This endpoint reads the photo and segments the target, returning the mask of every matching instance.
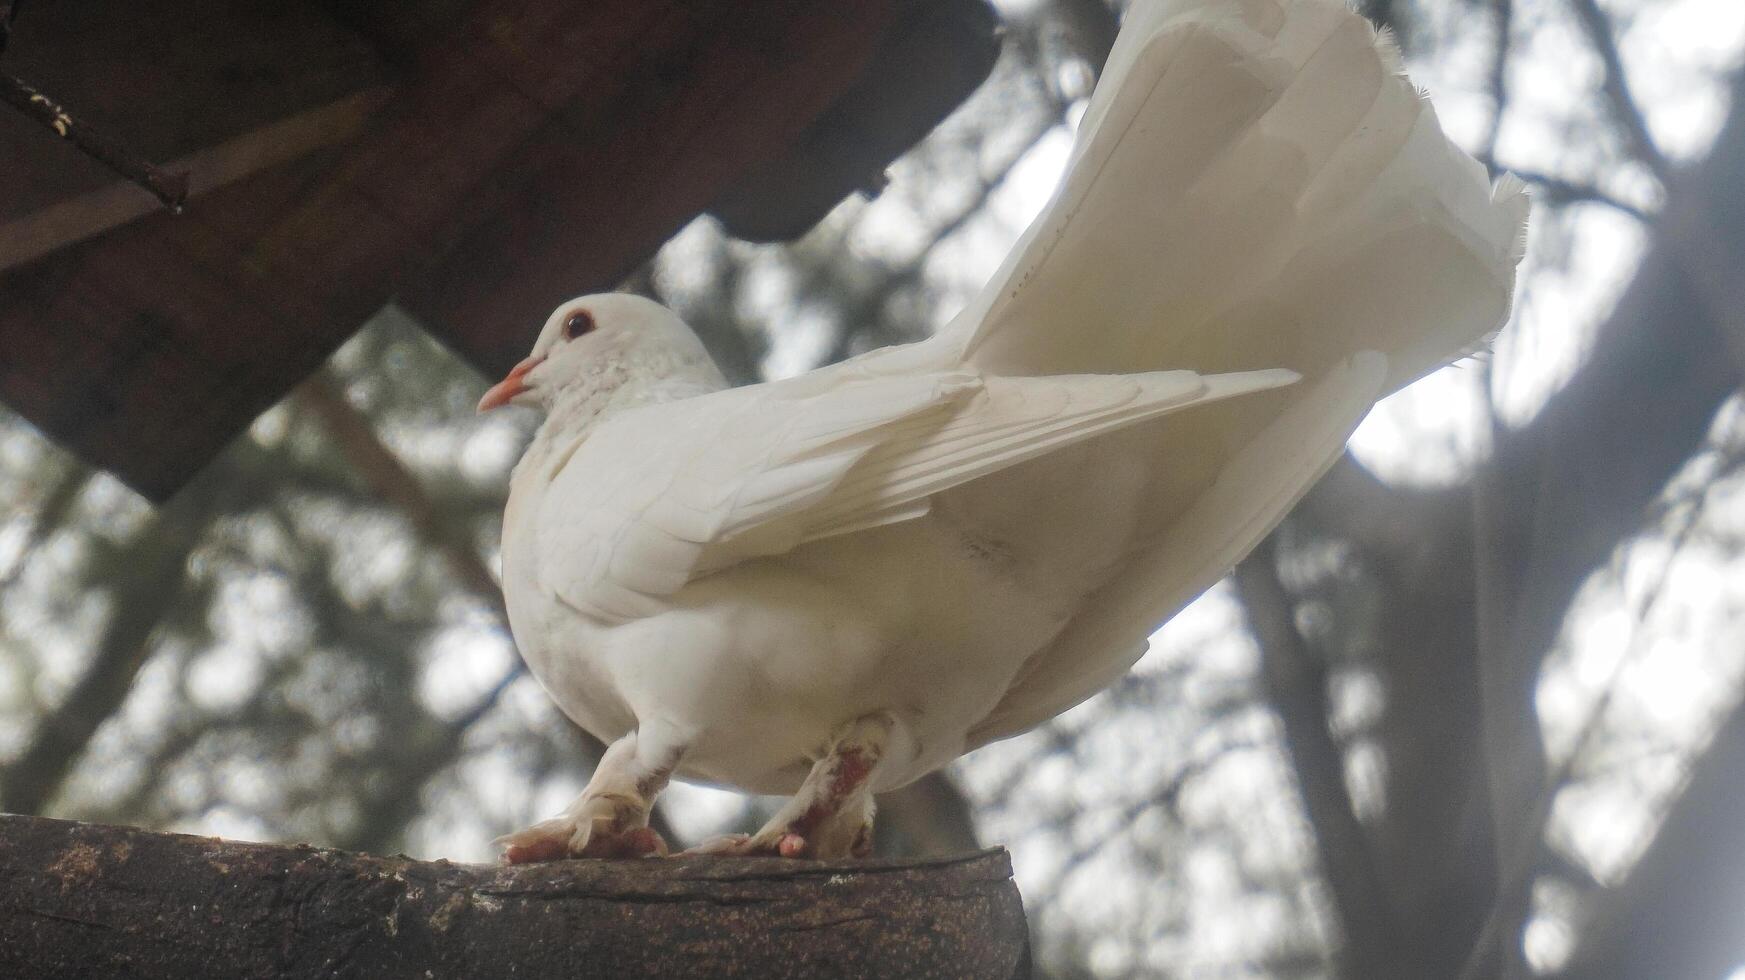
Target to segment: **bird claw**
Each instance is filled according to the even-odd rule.
[[[493,844],[503,849],[503,860],[510,865],[574,858],[636,858],[667,855],[668,846],[656,831],[646,826],[617,830],[604,821],[579,822],[567,816],[544,821],[531,827],[496,839]]]

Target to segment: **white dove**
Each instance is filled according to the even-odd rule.
[[[536,406],[548,415],[512,477],[501,552],[512,634],[536,677],[571,719],[611,745],[582,795],[560,815],[502,839],[508,861],[665,852],[646,822],[653,799],[672,775],[794,797],[760,832],[706,843],[704,851],[832,858],[866,853],[875,793],[897,788],[990,741],[1023,732],[1103,689],[1141,657],[1155,628],[1220,578],[1275,525],[1339,454],[1349,434],[1378,398],[1480,345],[1507,319],[1528,204],[1518,182],[1498,183],[1443,135],[1432,108],[1404,76],[1392,42],[1337,0],[1140,0],[1132,5],[1087,112],[1063,184],[976,301],[927,341],[874,351],[792,379],[730,389],[691,330],[665,307],[627,294],[584,296],[557,309],[526,360],[480,402]]]

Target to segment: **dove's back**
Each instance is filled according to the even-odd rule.
[[[985,372],[1010,375],[1286,368],[1303,374],[1303,384],[1152,422],[1025,464],[941,496],[937,506],[992,542],[1039,533],[1067,543],[1131,521],[1125,541],[1105,567],[1061,569],[1067,587],[1084,590],[1078,613],[1027,666],[1003,704],[972,736],[973,744],[1021,731],[1099,690],[1143,652],[1146,635],[1222,575],[1264,535],[1337,456],[1350,432],[1379,397],[1478,346],[1507,319],[1528,204],[1516,181],[1492,186],[1484,168],[1446,139],[1428,102],[1403,75],[1393,42],[1337,0],[1141,0],[1133,5],[1083,122],[1067,179],[982,294],[944,332],[965,363]]]

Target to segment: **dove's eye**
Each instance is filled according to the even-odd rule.
[[[592,331],[596,324],[591,314],[584,310],[580,310],[570,315],[564,324],[563,334],[565,340],[573,340]]]

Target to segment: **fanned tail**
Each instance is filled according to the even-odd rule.
[[[1529,203],[1519,180],[1491,182],[1484,168],[1448,140],[1427,100],[1404,76],[1394,43],[1337,0],[1135,0],[1087,114],[1063,185],[985,290],[947,329],[944,338],[971,367],[992,374],[1122,373],[1183,369],[1213,374],[1283,367],[1303,375],[1301,385],[1232,400],[1115,433],[957,492],[951,512],[978,515],[978,532],[996,540],[1019,539],[1044,526],[1062,543],[1095,535],[1116,519],[1131,518],[1125,555],[1101,570],[1052,644],[1029,660],[998,707],[970,736],[971,745],[1023,731],[1106,686],[1144,650],[1146,635],[1214,582],[1268,533],[1335,458],[1375,400],[1452,360],[1482,350],[1508,317]],[[1106,476],[1125,466],[1144,473],[1133,513],[1112,516]],[[1008,518],[999,503],[1036,485],[1049,488],[1049,502]],[[1049,570],[1081,587],[1066,566]]]
[[[1434,111],[1403,74],[1393,41],[1334,0],[1142,0],[1132,8],[1089,111],[1064,186],[978,301],[953,324],[967,361],[984,369],[1011,374],[1188,369],[1210,372],[1286,367],[1312,378],[1360,350],[1380,350],[1390,359],[1389,391],[1482,344],[1506,318],[1523,241],[1527,201],[1520,181],[1490,182],[1484,168],[1444,137]]]

